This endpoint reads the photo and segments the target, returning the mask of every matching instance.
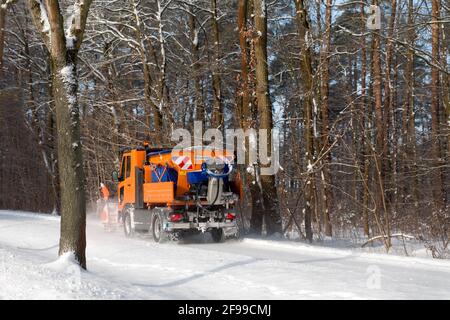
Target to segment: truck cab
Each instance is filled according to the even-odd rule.
[[[136,188],[139,187],[136,174],[137,169],[143,168],[145,160],[145,150],[134,149],[132,150],[128,150],[123,152],[122,157],[118,179],[118,187],[117,189],[119,208],[120,211],[124,210],[125,206],[130,205],[134,205],[136,201]]]

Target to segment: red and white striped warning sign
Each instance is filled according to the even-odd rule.
[[[183,170],[188,170],[193,169],[193,165],[191,160],[190,157],[186,156],[181,156],[179,157],[175,157],[171,160]]]

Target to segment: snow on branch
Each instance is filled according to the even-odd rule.
[[[38,26],[40,32],[47,47],[49,48],[51,45],[51,29],[47,9],[44,3],[44,0],[29,0],[29,5],[35,25]]]
[[[366,241],[361,247],[365,247],[366,246],[370,243],[374,242],[374,241],[388,238],[389,237],[386,235],[380,235],[371,238]],[[391,238],[395,238],[400,237],[406,239],[404,238],[411,239],[415,239],[417,238],[413,236],[400,233],[396,234],[393,234],[389,236]]]
[[[50,24],[48,18],[47,11],[43,3],[43,0],[39,0],[40,10],[40,16],[42,27],[42,32],[45,33],[50,33]]]

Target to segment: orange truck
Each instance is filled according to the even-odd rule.
[[[187,234],[206,232],[210,232],[215,242],[222,242],[228,237],[238,237],[237,212],[239,200],[242,196],[242,184],[234,164],[235,156],[224,150],[213,150],[196,147],[179,150],[150,148],[147,143],[142,146],[122,151],[120,171],[113,171],[113,180],[117,183],[118,211],[119,220],[123,223],[125,235],[131,237],[138,233],[151,233],[156,242],[179,239]]]

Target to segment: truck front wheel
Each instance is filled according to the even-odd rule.
[[[131,238],[134,237],[135,233],[135,232],[132,227],[131,218],[131,216],[129,212],[125,212],[123,219],[124,233],[127,238]]]

